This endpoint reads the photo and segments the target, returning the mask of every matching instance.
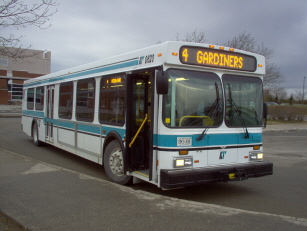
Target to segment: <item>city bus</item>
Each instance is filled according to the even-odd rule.
[[[262,141],[263,109],[263,76],[265,72],[265,60],[263,56],[244,51],[226,47],[206,44],[179,42],[172,41],[160,44],[128,53],[24,81],[24,89],[22,111],[22,130],[32,138],[36,146],[46,143],[67,151],[76,155],[104,166],[107,177],[113,182],[124,185],[145,181],[164,189],[172,189],[211,183],[236,181],[273,174],[273,163],[264,160]]]

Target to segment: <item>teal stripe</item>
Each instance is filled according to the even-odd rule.
[[[236,133],[234,134],[207,134],[202,140],[198,141],[196,140],[199,136],[199,134],[193,135],[161,135],[155,134],[154,137],[154,145],[160,147],[177,147],[177,138],[180,137],[190,137],[192,140],[192,146],[188,146],[191,147],[196,147],[217,146],[221,146],[249,144],[262,143],[262,134],[260,133],[256,133],[250,134],[250,138],[246,139],[244,138],[245,134],[246,133]]]
[[[71,129],[75,129],[75,123],[73,122],[59,121],[57,123],[58,126],[65,128]]]
[[[91,133],[100,135],[100,127],[93,126],[89,125],[77,124],[77,130],[80,131]]]
[[[64,75],[64,76],[55,77],[51,79],[41,81],[29,84],[25,84],[25,87],[29,87],[34,86],[40,84],[51,84],[57,81],[63,80],[67,80],[78,77],[88,75],[93,74],[110,71],[119,69],[124,68],[131,67],[137,65],[138,65],[138,59],[137,59],[130,61],[116,64],[102,67],[96,69],[83,71],[77,73]]]
[[[106,127],[102,126],[102,130],[106,131],[107,132],[102,134],[105,135],[112,131],[117,132],[120,136],[123,140],[124,139],[126,131],[126,130],[122,128],[110,127]]]
[[[43,118],[44,116],[44,112],[37,111],[23,110],[22,111],[22,115],[29,116],[38,117]]]

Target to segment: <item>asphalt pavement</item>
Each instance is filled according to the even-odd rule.
[[[273,214],[249,211],[210,204],[190,201],[163,196],[115,184],[110,182],[36,160],[4,149],[0,149],[0,230],[32,230],[72,230],[76,231],[83,230],[179,230],[291,230],[307,230],[307,219]],[[0,117],[21,116],[21,106],[14,106],[0,105]],[[286,129],[307,129],[307,127],[291,125],[268,126],[266,131]]]

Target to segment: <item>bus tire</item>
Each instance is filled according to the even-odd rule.
[[[124,156],[120,145],[117,140],[112,140],[108,145],[105,150],[104,159],[104,168],[107,176],[110,180],[110,181],[123,185],[127,185],[132,183],[132,177],[125,174],[124,173]]]
[[[32,130],[33,140],[34,145],[37,146],[37,147],[42,145],[42,143],[39,139],[39,134],[37,122],[35,121],[32,126]]]

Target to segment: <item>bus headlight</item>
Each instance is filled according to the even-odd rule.
[[[249,155],[250,156],[250,160],[253,160],[251,161],[256,160],[263,160],[263,155],[264,157],[263,152],[250,152]]]
[[[193,158],[191,157],[175,157],[173,161],[174,167],[174,168],[185,167],[189,167],[193,166]]]

